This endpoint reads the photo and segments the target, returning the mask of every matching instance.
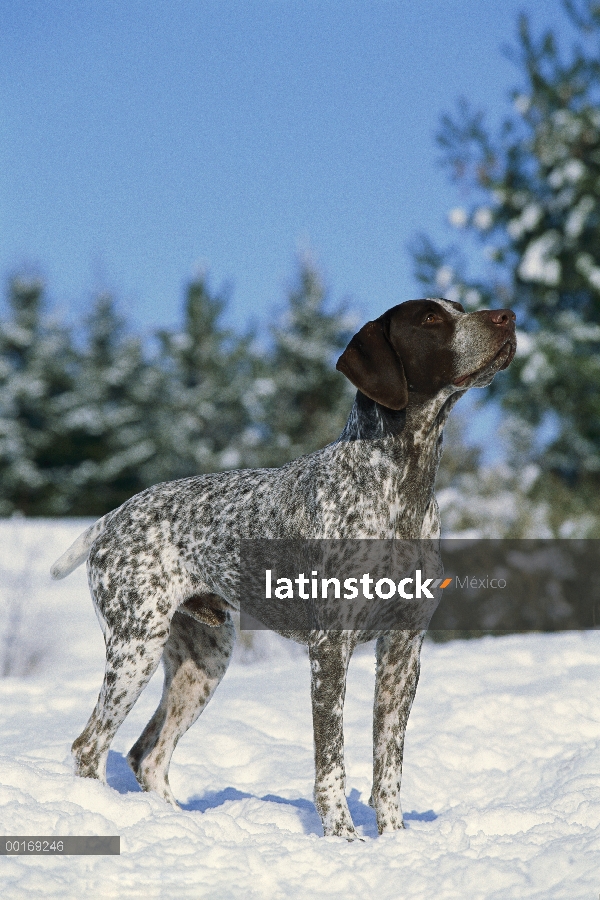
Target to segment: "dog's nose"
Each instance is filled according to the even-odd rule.
[[[505,326],[514,324],[516,320],[516,315],[511,309],[502,309],[498,310],[491,310],[489,314],[492,322],[495,324]]]

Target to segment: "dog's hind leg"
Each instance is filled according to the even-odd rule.
[[[169,618],[165,617],[148,632],[132,638],[117,637],[107,629],[105,633],[106,649],[106,664],[104,681],[94,710],[84,730],[71,746],[75,761],[75,771],[77,775],[106,780],[106,762],[110,745],[118,729],[130,711],[159,664],[169,632]]]
[[[206,706],[228,667],[234,644],[235,630],[228,615],[224,623],[217,627],[210,627],[181,612],[176,612],[171,622],[171,631],[163,653],[165,676],[162,699],[152,718],[126,758],[144,790],[155,791],[170,804],[177,805],[168,782],[168,770],[172,754],[179,740],[196,720]]]

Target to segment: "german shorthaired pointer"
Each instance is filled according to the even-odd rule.
[[[135,496],[91,526],[52,567],[53,578],[65,577],[87,558],[91,593],[106,643],[106,673],[97,704],[83,732],[73,743],[76,774],[104,780],[107,755],[114,735],[163,658],[165,677],[161,703],[127,757],[140,785],[176,805],[166,774],[176,743],[202,712],[226,671],[235,639],[230,611],[238,607],[237,572],[240,538],[437,539],[440,523],[433,489],[442,447],[442,431],[451,408],[468,388],[488,385],[498,371],[510,365],[516,349],[515,314],[507,309],[466,313],[461,305],[441,298],[403,302],[367,324],[353,337],[336,366],[359,389],[342,436],[321,450],[276,469],[246,470],[204,475],[156,485]],[[306,635],[310,660],[316,777],[314,798],[326,835],[357,837],[346,800],[342,718],[348,662],[357,643],[376,637],[376,682],[374,706],[374,762],[371,800],[380,833],[404,827],[399,797],[405,728],[417,686],[424,630],[379,632],[315,631]]]

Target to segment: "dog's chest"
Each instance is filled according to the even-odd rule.
[[[432,499],[435,475],[439,458],[435,453],[390,453],[389,448],[373,446],[366,448],[355,445],[345,448],[345,456],[333,463],[342,470],[339,478],[329,478],[320,485],[317,494],[317,505],[320,515],[320,533],[323,538],[350,539],[410,539],[422,537],[423,522]]]

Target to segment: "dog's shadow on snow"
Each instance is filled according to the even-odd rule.
[[[127,762],[125,756],[120,753],[110,750],[108,756],[106,774],[107,772],[107,782],[109,786],[121,794],[125,794],[133,792],[141,792],[142,790]]]
[[[110,750],[107,765],[107,781],[110,787],[122,794],[142,791],[122,754]],[[291,806],[298,810],[304,834],[322,835],[321,822],[313,802],[303,798],[287,799],[271,793],[260,798],[263,802],[271,802]],[[220,807],[226,802],[252,798],[256,796],[229,786],[221,791],[207,792],[202,796],[192,797],[188,802],[180,804],[183,810],[202,812]],[[348,806],[354,822],[365,837],[374,838],[378,837],[375,813],[373,809],[361,801],[359,792],[354,787],[348,797]],[[410,821],[432,822],[438,817],[432,809],[421,813],[415,811],[404,813],[405,825],[410,828]]]
[[[288,799],[272,794],[268,794],[258,799],[267,802],[276,803],[293,807],[298,811],[304,834],[311,834],[322,835],[321,821],[314,805],[311,801],[302,798],[294,799]],[[217,792],[208,792],[200,797],[193,797],[186,803],[181,804],[183,809],[187,810],[204,812],[218,807],[228,801],[253,798],[257,795],[241,791],[235,788],[229,787]]]

